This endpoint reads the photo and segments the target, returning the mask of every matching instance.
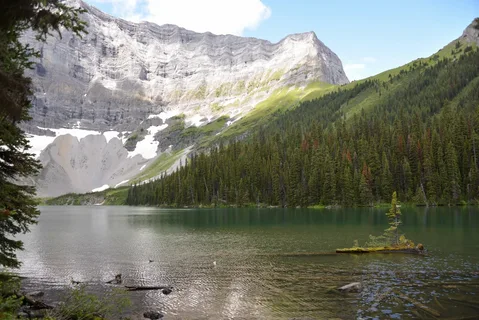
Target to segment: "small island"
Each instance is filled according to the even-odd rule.
[[[399,227],[402,223],[401,219],[400,205],[397,199],[397,193],[393,192],[390,209],[386,214],[389,221],[389,228],[386,229],[382,235],[378,236],[369,235],[369,240],[364,247],[359,246],[358,241],[354,239],[354,243],[353,247],[349,248],[336,249],[336,253],[362,254],[363,253],[400,253],[423,254],[427,253],[422,244],[415,246],[414,242],[408,239],[403,235],[400,234]]]

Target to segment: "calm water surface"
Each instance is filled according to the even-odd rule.
[[[383,209],[349,209],[327,210],[279,209],[165,209],[134,207],[42,207],[39,222],[28,235],[22,236],[26,250],[19,255],[24,264],[20,271],[27,279],[24,286],[47,291],[46,299],[57,299],[72,279],[86,283],[91,290],[98,292],[109,291],[109,286],[101,284],[122,272],[125,285],[149,285],[168,284],[176,289],[167,297],[158,291],[131,292],[133,318],[142,319],[141,313],[149,309],[161,311],[167,319],[289,319],[294,318],[323,319],[332,318],[353,319],[357,318],[400,319],[426,317],[428,313],[400,296],[409,297],[441,313],[441,317],[475,316],[479,311],[479,208],[403,208],[403,230],[407,237],[426,246],[430,253],[427,257],[398,254],[336,255],[294,255],[300,253],[332,252],[337,248],[351,246],[355,239],[364,244],[370,234],[381,234],[388,224]],[[359,280],[365,287],[360,294],[339,294],[330,289]]]

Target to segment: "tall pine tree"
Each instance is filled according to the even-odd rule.
[[[35,174],[39,168],[39,164],[32,154],[28,153],[29,145],[25,134],[18,126],[20,122],[29,120],[28,112],[30,107],[31,87],[31,80],[24,76],[25,69],[33,67],[32,58],[39,55],[28,45],[20,42],[21,35],[29,28],[37,33],[37,40],[44,41],[51,30],[56,30],[59,34],[60,26],[80,34],[84,29],[85,24],[80,20],[79,15],[83,10],[69,7],[59,0],[8,0],[2,2],[0,13],[0,265],[8,267],[18,267],[20,263],[16,256],[16,250],[22,249],[23,245],[21,241],[14,239],[15,234],[29,232],[29,226],[35,222],[39,212],[36,208],[36,204],[33,198],[35,191],[34,187],[14,183],[20,178]]]

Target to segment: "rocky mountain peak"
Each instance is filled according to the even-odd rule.
[[[469,43],[476,43],[476,45],[479,45],[479,17],[474,19],[472,23],[465,29],[460,39],[462,39]]]
[[[192,117],[205,118],[209,121],[224,115],[236,117],[245,114],[276,89],[287,86],[303,86],[313,81],[321,81],[334,84],[344,84],[348,81],[339,58],[311,32],[290,35],[275,44],[265,40],[228,35],[215,35],[211,33],[197,33],[171,24],[159,25],[148,22],[134,23],[113,17],[79,0],[69,0],[71,5],[79,5],[88,11],[82,17],[88,24],[88,33],[81,39],[64,30],[62,38],[50,37],[46,43],[37,43],[31,34],[25,34],[25,40],[41,52],[35,72],[31,73],[35,91],[33,118],[30,129],[35,131],[37,127],[55,128],[79,126],[83,128],[102,131],[111,130],[131,131],[151,114],[158,114],[162,111],[170,111],[177,114],[185,114],[188,122],[193,123]]]
[[[144,160],[151,161],[160,153],[181,143],[189,145],[195,141],[178,141],[181,135],[172,140],[164,138],[167,126],[174,126],[176,116],[185,128],[205,125],[221,118],[229,125],[244,116],[259,104],[280,89],[306,86],[310,83],[319,81],[334,84],[349,83],[338,56],[319,40],[314,32],[291,34],[275,44],[267,40],[229,35],[216,35],[209,32],[198,33],[171,24],[159,25],[149,22],[135,23],[113,17],[79,0],[67,0],[68,5],[87,9],[81,18],[88,24],[87,33],[81,38],[63,29],[62,37],[52,36],[44,43],[35,41],[34,34],[26,32],[23,39],[41,53],[34,70],[27,71],[33,82],[32,120],[23,128],[32,135],[31,140],[42,142],[34,148],[39,152],[44,169],[38,181],[40,191],[48,189],[45,194],[60,191],[87,191],[100,183],[115,184],[131,178],[145,166]],[[107,158],[114,153],[119,155],[110,168],[98,173],[98,179],[90,184],[75,177],[81,168],[78,159],[92,159],[87,168],[92,168],[100,159],[88,154],[91,150],[84,147],[85,132],[121,138],[116,144],[107,143],[100,139],[87,140],[104,151],[100,158]],[[55,156],[56,148],[69,149],[73,152],[62,152],[60,158]],[[72,138],[62,138],[65,132],[77,135]]]

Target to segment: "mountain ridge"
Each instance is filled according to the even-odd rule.
[[[33,77],[36,91],[33,112],[35,116],[33,122],[44,127],[67,127],[78,121],[87,129],[101,130],[105,129],[92,119],[93,108],[98,110],[96,117],[105,120],[110,127],[121,124],[118,118],[106,119],[108,101],[96,101],[88,98],[91,93],[98,100],[109,94],[122,92],[124,98],[158,113],[162,108],[182,110],[188,115],[197,114],[214,117],[234,112],[228,105],[234,97],[243,100],[247,96],[258,95],[258,102],[267,96],[267,90],[289,85],[304,85],[312,81],[322,81],[340,85],[348,81],[338,57],[317,38],[314,32],[289,35],[277,43],[253,38],[246,38],[230,35],[214,35],[210,33],[197,33],[169,24],[161,26],[147,22],[136,24],[112,17],[78,0],[81,6],[90,10],[83,18],[89,23],[89,33],[80,40],[69,33],[64,33],[63,38],[51,37],[48,44],[36,43],[36,47],[42,54]],[[88,111],[70,108],[68,117],[48,97],[52,85],[48,78],[51,73],[65,76],[57,80],[64,80],[63,90],[70,89],[71,100],[60,94],[54,98],[64,99],[67,103],[74,99]],[[126,107],[123,114],[138,124],[143,120],[141,111]],[[213,112],[204,106],[211,103],[220,104],[224,112]],[[255,103],[242,107],[241,113],[248,112]],[[110,113],[119,112],[110,106]],[[32,38],[27,35],[27,41],[34,43]],[[72,77],[77,82],[71,85]],[[121,104],[112,97],[116,104]]]
[[[299,114],[294,105],[300,101],[304,101],[299,103],[301,110],[308,113],[313,112],[319,113],[319,115],[313,116],[306,116],[302,118],[304,120],[293,120],[299,126],[303,126],[310,122],[306,119],[320,118],[329,119],[330,122],[339,121],[342,128],[344,122],[349,122],[360,116],[371,115],[371,111],[378,107],[396,103],[397,97],[401,97],[405,95],[403,91],[412,86],[412,87],[428,85],[428,79],[421,80],[422,77],[430,77],[430,72],[438,72],[443,74],[440,81],[445,82],[444,74],[454,72],[455,66],[470,58],[470,55],[477,54],[477,46],[474,41],[468,41],[459,37],[444,47],[436,53],[426,58],[420,58],[402,66],[381,73],[377,75],[364,80],[356,81],[342,87],[331,85],[322,87],[316,84],[312,84],[303,89],[278,91],[276,98],[271,101],[267,106],[254,110],[260,112],[255,116],[247,116],[226,129],[221,135],[229,139],[233,138],[233,142],[238,140],[234,138],[241,134],[244,138],[245,127],[254,136],[260,134],[261,139],[272,139],[261,135],[265,131],[261,128],[275,126],[283,128],[284,124],[281,124],[281,118],[287,114],[282,111],[292,110],[293,114]],[[473,105],[479,99],[477,95],[477,85],[479,77],[474,77],[469,73],[465,73],[463,69],[462,74],[472,81],[461,84],[462,88],[457,91],[451,96],[446,109],[466,108],[470,109]],[[442,113],[440,104],[429,99],[425,99],[420,105],[423,105],[427,100],[430,108],[434,108],[428,111],[436,114],[438,110]],[[334,114],[328,115],[328,111],[330,102],[335,97],[339,97],[339,105],[334,107],[338,109]],[[445,92],[437,91],[439,87],[435,84],[430,83],[433,96],[443,96]],[[116,198],[118,204],[125,203],[120,200],[126,198],[126,189],[121,189],[121,192],[116,193],[119,197]],[[308,134],[302,138],[301,146],[305,148],[312,143]],[[228,140],[211,140],[208,145],[213,145],[220,146],[222,141],[228,145]],[[466,169],[461,169],[461,174],[464,174],[464,179],[470,179],[468,175],[476,173],[468,173]],[[411,193],[415,192],[414,186],[407,195],[401,195],[411,202]],[[355,179],[359,179],[358,171],[361,172],[358,167],[354,173]],[[79,199],[76,195],[69,195],[68,199]],[[337,155],[343,162],[345,154]],[[432,185],[428,185],[426,191],[429,197],[429,191]],[[148,197],[149,205],[156,202]],[[268,112],[261,114],[260,110],[265,108]],[[137,184],[140,180],[132,180],[131,184]],[[57,200],[53,199],[48,203],[55,204]],[[381,153],[373,159],[381,159]],[[136,202],[130,198],[131,203],[139,203],[144,200]],[[420,135],[415,137],[418,139],[424,138]],[[280,131],[289,132],[288,128]],[[417,96],[421,95],[425,97],[420,91]],[[325,99],[316,100],[323,96]],[[213,154],[217,155],[217,151],[213,151]],[[231,135],[231,131],[237,132]],[[418,100],[423,98],[414,97]],[[453,83],[457,86],[457,81]],[[377,172],[377,167],[373,167]],[[445,201],[443,197],[440,201]],[[472,201],[470,197],[467,201]],[[422,199],[418,202],[422,204]],[[475,25],[471,24],[468,28]],[[241,141],[240,146],[244,145]],[[463,152],[458,149],[457,152]],[[395,125],[401,124],[396,122]],[[340,179],[337,183],[341,183]],[[248,154],[251,150],[245,153]],[[199,159],[206,159],[201,157]],[[144,187],[147,189],[151,187]]]
[[[111,181],[113,186],[119,182],[129,180],[162,154],[195,145],[203,136],[217,134],[249,113],[279,90],[295,90],[317,81],[336,84],[349,83],[338,56],[321,42],[313,31],[290,35],[275,44],[261,39],[193,32],[171,24],[159,25],[148,22],[135,23],[113,17],[79,0],[67,2],[87,9],[81,18],[88,23],[87,32],[81,39],[62,29],[62,37],[56,36],[49,37],[46,43],[36,42],[31,33],[25,34],[24,39],[41,53],[35,68],[27,73],[33,80],[32,120],[24,126],[45,169],[37,178],[38,193],[42,196],[57,195],[61,192],[85,192],[93,190],[91,183],[81,183],[75,176],[75,159],[92,156],[75,152],[86,133],[121,139],[123,144],[124,166],[135,170],[112,176],[108,174],[97,181]],[[73,151],[61,153],[72,161],[65,161],[47,152],[47,146],[64,145],[68,142]],[[78,144],[71,139],[60,139],[66,132],[78,138]]]

